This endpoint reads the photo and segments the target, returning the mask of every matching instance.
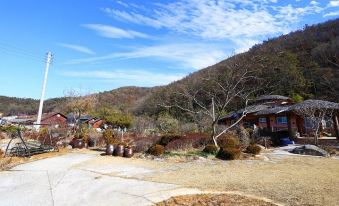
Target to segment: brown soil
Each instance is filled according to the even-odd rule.
[[[199,195],[192,195],[173,197],[169,199],[156,204],[156,206],[179,206],[177,205],[184,206],[250,206],[248,205],[255,206],[274,206],[276,205],[265,201],[238,195],[230,194],[201,194]]]

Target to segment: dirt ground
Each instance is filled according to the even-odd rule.
[[[280,203],[287,205],[321,205],[334,206],[339,204],[339,160],[327,158],[299,157],[285,157],[280,159],[274,159],[270,161],[244,161],[220,162],[199,163],[191,164],[188,166],[177,167],[177,169],[156,173],[146,178],[149,180],[179,184],[188,187],[195,187],[203,190],[222,191],[240,191],[245,193],[268,198]]]
[[[150,181],[166,183],[171,183],[188,187],[196,188],[206,191],[218,192],[239,191],[242,193],[270,199],[279,204],[288,205],[319,205],[334,206],[339,204],[339,159],[301,156],[272,155],[265,154],[263,160],[247,160],[225,161],[206,159],[200,159],[186,162],[181,159],[153,159],[155,160],[134,158],[130,159],[100,156],[96,161],[86,162],[94,167],[105,164],[109,165],[113,164],[117,167],[124,167],[124,165],[133,165],[137,168],[146,168],[153,172],[134,174],[133,178],[143,179]]]
[[[176,157],[164,159],[160,158],[151,159],[147,158],[133,158],[129,159],[109,156],[101,156],[97,151],[98,157],[82,164],[93,166],[93,168],[105,166],[117,168],[117,171],[111,175],[138,179],[164,183],[171,183],[185,187],[197,188],[204,191],[211,192],[239,192],[246,195],[269,199],[276,203],[284,205],[309,205],[334,206],[339,205],[339,159],[318,157],[277,155],[267,153],[255,160],[246,160],[224,161],[208,158],[198,158],[194,160],[186,161],[184,159]],[[34,156],[26,160],[18,159],[12,164],[19,164],[28,161],[50,157],[67,153],[67,152],[96,153],[88,150],[73,150],[69,151],[65,150],[58,153],[48,153]],[[122,172],[128,166],[129,173]]]
[[[158,206],[193,206],[191,205],[198,206],[250,206],[248,205],[255,206],[275,206],[275,204],[256,199],[246,197],[241,195],[229,194],[202,194],[198,195],[189,195],[183,196],[173,197],[165,201],[160,202],[155,205]]]
[[[52,152],[39,154],[29,157],[5,157],[1,156],[0,159],[0,171],[7,170],[17,165],[29,162],[56,156],[62,155],[67,153],[71,151],[67,149],[60,149],[59,152]]]

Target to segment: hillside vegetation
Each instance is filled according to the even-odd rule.
[[[243,69],[243,67],[251,68],[256,71],[256,75],[260,81],[247,87],[258,87],[254,96],[265,94],[275,94],[284,95],[292,97],[301,95],[304,99],[320,99],[339,102],[339,19],[312,26],[307,26],[302,30],[293,32],[289,34],[265,41],[261,44],[256,45],[247,52],[240,54],[234,56],[214,65],[196,72],[179,81],[173,83],[152,93],[136,111],[139,114],[145,114],[154,115],[165,110],[157,106],[163,102],[167,102],[167,104],[173,104],[173,93],[183,86],[197,89],[208,86],[202,80],[208,76],[226,77],[228,69]]]
[[[193,88],[207,87],[201,79],[210,76],[219,76],[225,75],[225,71],[229,69],[231,64],[233,69],[246,67],[255,69],[257,77],[261,80],[248,87],[255,87],[259,88],[254,95],[267,94],[279,94],[293,97],[299,95],[306,99],[320,99],[339,102],[339,19],[323,23],[311,26],[307,26],[303,29],[295,32],[265,41],[261,44],[255,45],[247,52],[236,55],[212,66],[206,68],[189,75],[183,79],[163,87],[146,88],[136,87],[125,87],[96,94],[98,100],[99,106],[113,107],[124,112],[132,112],[138,115],[157,115],[167,109],[158,106],[165,102],[170,104],[173,96],[173,92],[184,85]],[[38,101],[33,99],[26,99],[0,96],[0,111],[6,115],[20,113],[35,114],[38,108]],[[45,101],[45,112],[56,111],[62,111],[63,105],[65,98],[56,98]]]
[[[133,106],[144,99],[142,98],[144,97],[153,90],[153,88],[133,87],[123,87],[109,91],[102,92],[95,94],[91,95],[95,95],[98,103],[97,107],[108,107],[117,109],[123,112],[131,112],[131,109],[135,107]],[[39,100],[31,99],[20,98],[0,96],[0,112],[5,115],[28,114],[36,114],[38,110]],[[63,97],[59,98],[55,98],[49,99],[44,102],[44,112],[64,112],[66,103],[67,97]]]

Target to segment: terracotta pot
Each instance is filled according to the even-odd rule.
[[[133,156],[133,152],[132,148],[126,147],[124,150],[124,157],[129,158],[131,158]]]
[[[117,146],[114,151],[114,156],[118,156],[123,157],[124,153],[124,146],[122,145],[117,145]]]
[[[84,148],[85,144],[83,139],[74,139],[73,142],[72,146],[73,148],[77,148],[81,149]]]
[[[109,143],[106,147],[106,155],[112,155],[114,151],[114,146],[110,144]]]

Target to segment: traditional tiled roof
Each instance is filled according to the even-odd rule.
[[[339,110],[339,104],[337,103],[327,101],[319,100],[307,100],[293,105],[285,106],[275,106],[264,104],[258,104],[249,106],[236,112],[232,112],[222,117],[221,120],[226,119],[234,119],[240,116],[245,110],[246,109],[246,114],[260,115],[279,114],[279,113],[291,111],[296,111],[302,108],[308,107],[313,108],[317,108],[321,109],[323,108],[330,109]],[[266,95],[269,96],[280,96],[278,95]]]
[[[236,112],[232,112],[222,117],[221,119],[235,118],[242,114],[245,110],[246,109],[246,113],[248,114],[249,113],[253,113],[270,108],[270,106],[268,105],[263,104],[259,104],[257,105],[253,105],[245,107],[247,108],[242,109],[241,109]]]
[[[238,114],[240,114],[244,112],[246,108],[246,112],[249,113],[253,113],[263,110],[267,109],[271,107],[270,105],[261,104],[257,104],[255,105],[247,106],[247,107],[237,111]]]
[[[277,107],[270,108],[259,111],[254,114],[257,115],[261,115],[276,114],[281,113],[287,111],[288,111],[289,107],[288,106],[286,107],[277,106]]]

